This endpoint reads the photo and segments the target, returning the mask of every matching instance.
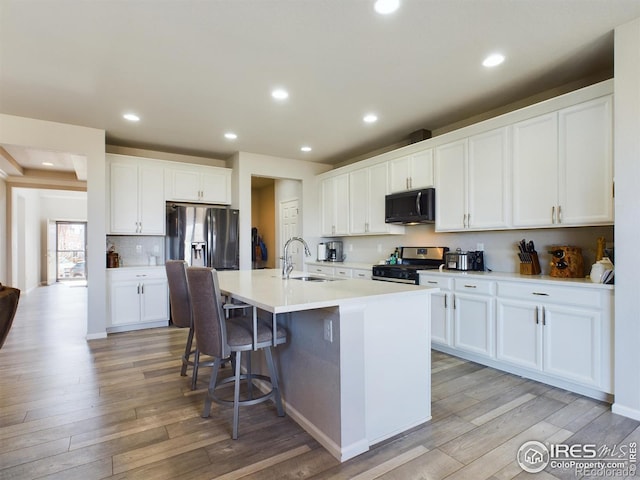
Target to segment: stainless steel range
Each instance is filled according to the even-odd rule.
[[[372,269],[372,279],[377,280],[401,283],[418,284],[419,282],[418,270],[438,269],[444,262],[445,253],[449,251],[449,247],[401,247],[401,253],[402,263],[394,265],[387,264],[383,265],[374,265]]]

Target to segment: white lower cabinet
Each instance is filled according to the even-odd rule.
[[[129,268],[108,270],[109,314],[110,325],[108,329],[109,332],[132,330],[162,326],[166,326],[169,319],[168,285],[165,270],[161,267],[147,269]]]
[[[472,274],[420,274],[420,284],[438,287],[440,291],[432,295],[431,310],[432,346],[437,349],[497,368],[583,394],[604,399],[613,391],[612,379],[613,355],[612,342],[613,290],[588,284],[581,286],[574,284],[564,284],[560,281],[547,282],[475,279]]]
[[[454,283],[453,315],[454,319],[454,347],[466,351],[491,358],[494,354],[494,325],[495,321],[493,293],[495,289],[495,283],[480,280],[460,279],[455,278]]]

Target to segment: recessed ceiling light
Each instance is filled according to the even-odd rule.
[[[309,146],[303,146],[299,149],[303,152],[308,152],[312,151],[312,148]]]
[[[43,167],[44,166],[48,166],[49,167],[54,166],[54,164],[50,162],[42,162]]]
[[[486,57],[482,63],[484,67],[494,67],[499,65],[504,62],[505,58],[504,55],[498,53],[494,53]]]
[[[226,132],[224,135],[224,137],[230,140],[234,140],[237,139],[237,134],[236,134],[232,132]]]
[[[289,93],[285,90],[281,88],[279,88],[272,91],[272,97],[275,99],[280,100],[284,100],[288,98],[289,97]]]
[[[138,122],[140,119],[141,118],[137,115],[133,113],[127,113],[123,115],[123,118],[129,121],[134,122]]]
[[[377,13],[385,15],[395,12],[399,8],[400,0],[377,0],[374,4],[374,8]]]
[[[373,114],[368,114],[363,117],[363,121],[366,123],[375,123],[378,119],[377,115]]]

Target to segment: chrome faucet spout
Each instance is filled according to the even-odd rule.
[[[282,277],[288,279],[290,274],[294,268],[291,257],[289,254],[289,247],[292,242],[296,241],[301,242],[304,248],[305,256],[311,256],[310,250],[305,240],[300,237],[292,237],[287,240],[284,246],[282,260]]]

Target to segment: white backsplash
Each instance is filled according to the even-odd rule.
[[[120,257],[120,266],[139,266],[150,265],[150,258],[155,255],[158,266],[164,264],[164,253],[165,237],[161,236],[107,236],[107,250],[112,244]]]
[[[523,238],[533,241],[539,254],[542,274],[548,274],[551,257],[547,252],[550,247],[568,245],[582,248],[586,276],[595,260],[595,251],[598,237],[604,236],[608,247],[613,246],[613,226],[536,229],[532,230],[517,230],[482,232],[436,233],[433,225],[407,226],[405,235],[389,235],[335,238],[344,242],[343,247],[347,262],[369,263],[375,264],[389,257],[396,247],[407,246],[439,246],[448,247],[454,252],[458,247],[465,251],[478,249],[479,244],[484,245],[484,258],[486,268],[499,272],[515,273],[519,271],[519,265],[517,243]],[[330,240],[325,238],[319,241]]]

